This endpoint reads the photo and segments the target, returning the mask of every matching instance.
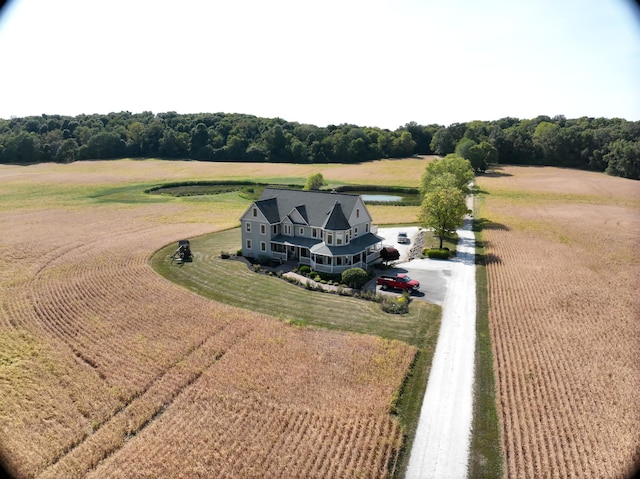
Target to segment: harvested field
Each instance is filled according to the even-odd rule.
[[[483,226],[489,291],[489,317],[493,340],[497,393],[505,461],[505,476],[510,478],[627,477],[640,460],[640,322],[640,249],[640,182],[590,172],[549,168],[505,166],[489,175],[478,178],[479,187],[487,193],[482,198],[478,219]]]
[[[3,228],[0,265],[0,454],[18,477],[264,477],[384,477],[395,462],[403,434],[391,410],[416,349],[398,341],[290,326],[270,317],[209,301],[161,278],[147,264],[151,253],[169,242],[235,226],[247,203],[236,195],[224,194],[211,198],[154,198],[140,193],[146,186],[167,180],[238,176],[239,165],[152,161],[110,161],[60,165],[0,166],[0,222]],[[314,167],[298,165],[283,173],[302,180]],[[328,169],[339,178],[338,166]]]

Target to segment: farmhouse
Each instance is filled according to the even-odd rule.
[[[281,261],[296,261],[319,272],[339,273],[349,268],[356,267],[365,268],[379,260],[383,237],[376,236],[377,226],[371,224],[371,217],[360,196],[333,192],[307,191],[267,187],[257,201],[252,204],[241,217],[243,255],[247,257],[264,258]]]

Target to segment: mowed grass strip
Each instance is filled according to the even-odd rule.
[[[440,307],[413,300],[409,314],[403,315],[394,315],[383,312],[378,303],[336,294],[311,291],[274,276],[255,273],[244,260],[220,259],[220,252],[236,252],[241,243],[241,233],[239,227],[222,232],[216,233],[191,240],[191,248],[194,255],[194,262],[181,265],[171,261],[170,257],[176,249],[176,245],[172,244],[158,251],[152,258],[152,266],[163,276],[205,297],[228,304],[275,316],[284,321],[300,324],[375,335],[390,339],[397,339],[412,345],[420,345],[423,335],[417,324],[438,315]]]
[[[477,200],[475,204],[474,221],[474,228],[476,240],[476,293],[477,303],[474,393],[473,418],[469,465],[469,478],[493,478],[497,479],[503,477],[503,460],[500,433],[500,426],[497,409],[495,380],[491,334],[489,322],[489,312],[487,275],[486,266],[487,261],[482,232],[482,226],[487,222],[481,221],[482,202]]]

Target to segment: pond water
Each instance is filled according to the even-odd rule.
[[[366,203],[367,201],[372,202],[399,202],[403,200],[403,196],[400,196],[388,194],[360,194],[361,197]]]

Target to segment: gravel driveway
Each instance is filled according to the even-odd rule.
[[[472,220],[466,219],[463,228],[458,230],[459,240],[456,259],[448,261],[421,259],[396,264],[397,270],[405,270],[411,277],[420,280],[422,293],[414,297],[443,305],[441,326],[417,429],[407,470],[406,477],[412,479],[443,478],[466,479],[472,419],[476,307],[475,262],[475,239],[471,230]],[[418,234],[417,228],[382,228],[377,232],[391,243],[399,230],[406,231],[413,242]],[[406,261],[409,257],[410,245],[404,251]],[[397,243],[391,245],[399,249]]]

